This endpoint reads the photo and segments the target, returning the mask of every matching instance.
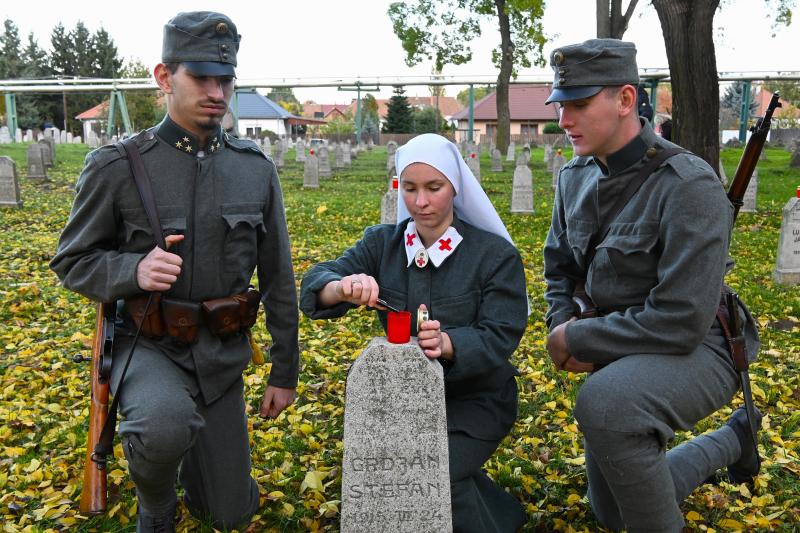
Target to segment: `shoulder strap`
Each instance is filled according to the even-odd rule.
[[[620,195],[605,219],[603,220],[599,229],[591,238],[587,252],[587,259],[586,263],[587,269],[593,260],[596,253],[597,246],[604,240],[608,233],[611,225],[630,200],[638,191],[644,183],[661,164],[669,158],[680,153],[692,153],[682,148],[676,147],[661,150],[643,166],[631,182],[626,190]]]
[[[141,155],[136,144],[132,138],[127,138],[121,141],[121,143],[128,157],[128,161],[143,205],[156,243],[162,250],[166,250],[166,245],[161,224],[158,215],[156,204],[149,177],[142,161]]]

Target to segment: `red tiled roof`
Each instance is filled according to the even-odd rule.
[[[755,98],[758,107],[756,112],[757,116],[763,117],[768,107],[774,92],[765,90],[762,86],[756,93]],[[780,97],[778,101],[782,104],[782,108],[777,108],[774,113],[775,118],[797,118],[799,114],[797,108],[790,107],[790,103]]]
[[[510,117],[512,121],[534,120],[539,121],[556,121],[558,118],[555,106],[544,104],[551,91],[551,85],[534,85],[512,84],[509,88],[509,105]],[[496,91],[477,101],[474,105],[474,120],[497,120]],[[469,109],[467,107],[453,115],[452,119],[467,119],[469,115]]]
[[[99,118],[108,112],[109,102],[107,99],[99,104],[85,111],[74,117],[77,120],[94,120]]]

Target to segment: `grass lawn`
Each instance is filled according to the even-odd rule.
[[[89,362],[95,308],[89,301],[62,288],[47,265],[70,210],[75,182],[88,149],[85,145],[57,145],[57,161],[48,184],[27,181],[24,144],[0,145],[0,154],[14,158],[20,175],[23,210],[0,210],[0,521],[3,531],[134,531],[136,504],[119,443],[109,471],[109,513],[89,519],[78,514],[89,400]],[[800,462],[797,455],[800,442],[800,287],[780,287],[772,281],[783,204],[795,193],[800,177],[788,170],[789,152],[772,147],[759,165],[758,213],[741,213],[733,236],[732,253],[738,263],[727,280],[743,297],[761,324],[762,351],[751,372],[756,403],[766,414],[759,444],[765,461],[755,487],[705,485],[693,493],[682,507],[689,526],[696,531],[800,530]],[[488,155],[481,155],[483,185],[518,245],[524,261],[532,309],[528,329],[513,359],[520,371],[520,410],[517,425],[486,466],[489,473],[523,503],[531,520],[524,531],[599,531],[587,502],[581,438],[570,411],[583,376],[554,372],[545,350],[542,246],[549,224],[553,194],[541,147],[533,150],[534,215],[510,215],[512,164],[504,161],[504,172],[491,173]],[[300,324],[301,370],[298,401],[274,422],[250,414],[253,473],[261,485],[261,506],[250,531],[338,531],[345,376],[350,365],[373,336],[383,334],[375,317],[366,310],[358,310],[337,321],[312,321],[303,317]],[[298,281],[312,264],[335,257],[359,238],[364,228],[379,222],[381,197],[386,189],[385,146],[360,155],[350,168],[322,180],[320,190],[302,190],[302,167],[289,151],[281,177]],[[270,367],[250,367],[245,373],[249,409],[257,411]],[[729,406],[698,424],[693,435],[716,428],[732,412]],[[732,177],[742,149],[725,149],[721,155],[728,175]],[[194,520],[183,509],[179,531],[207,531],[211,528]],[[254,330],[256,340],[265,345],[270,342],[262,322]]]

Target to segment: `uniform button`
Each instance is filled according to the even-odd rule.
[[[147,140],[151,140],[155,137],[154,136],[153,132],[148,131],[145,135],[145,139]]]
[[[655,147],[651,147],[646,150],[646,155],[648,158],[652,158],[656,156],[658,152],[656,148]]]
[[[223,53],[222,56],[223,59],[227,59],[228,58],[228,54],[227,53]]]
[[[216,25],[215,29],[216,33],[220,34],[224,34],[227,33],[228,29],[227,24],[223,22],[221,22]]]
[[[560,77],[559,80],[559,84],[563,85],[564,83],[565,85],[566,81],[565,77]]]
[[[228,45],[224,44],[221,45],[221,49],[223,52],[227,52],[228,50]]]

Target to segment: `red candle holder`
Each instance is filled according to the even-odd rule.
[[[410,338],[411,312],[405,311],[401,311],[399,312],[388,312],[388,328],[387,337],[389,342],[395,344],[403,344],[409,342]]]

